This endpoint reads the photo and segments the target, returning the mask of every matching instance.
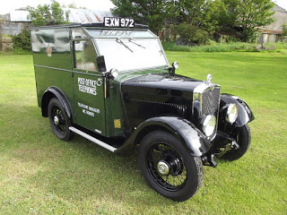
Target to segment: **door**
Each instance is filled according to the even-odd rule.
[[[96,132],[102,135],[106,136],[105,109],[105,93],[104,78],[98,70],[96,65],[96,53],[93,44],[90,40],[80,40],[78,41],[74,41],[74,61],[73,84],[73,88],[74,99],[73,97],[74,122],[79,125],[91,131]]]

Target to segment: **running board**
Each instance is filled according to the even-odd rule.
[[[118,149],[116,148],[115,148],[109,145],[108,144],[101,141],[82,131],[81,131],[78,129],[74,127],[69,127],[69,131],[70,130],[75,133],[83,137],[100,146],[112,152],[114,152]]]

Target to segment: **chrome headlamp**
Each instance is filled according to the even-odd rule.
[[[238,116],[238,109],[236,105],[237,104],[229,104],[228,108],[227,109],[226,119],[228,123],[229,122],[231,124],[233,124],[236,120]]]
[[[216,128],[216,117],[212,115],[207,115],[209,116],[206,116],[203,122],[203,131],[207,137],[210,137],[214,132]]]

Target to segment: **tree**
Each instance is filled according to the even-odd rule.
[[[2,51],[2,19],[0,15],[0,51]]]
[[[287,25],[285,24],[283,24],[282,27],[283,31],[282,36],[287,36]]]
[[[274,3],[271,2],[271,0],[223,0],[226,6],[227,10],[226,18],[227,22],[224,24],[234,27],[238,27],[242,29],[243,37],[243,41],[249,41],[253,40],[257,30],[261,27],[270,24],[274,21],[272,15],[275,13],[270,10],[274,7]]]
[[[60,5],[57,1],[53,0],[52,0],[50,5],[46,4],[42,5],[38,5],[37,8],[30,7],[26,7],[29,13],[28,18],[30,18],[32,22],[32,25],[36,26],[55,25],[60,24],[64,24],[68,23],[69,12],[64,14],[64,12],[61,8]]]
[[[70,4],[68,4],[68,8],[77,9],[79,8],[73,3]]]
[[[52,0],[50,5],[46,4],[42,5],[38,5],[37,8],[30,7],[26,7],[29,13],[28,18],[30,18],[32,22],[32,25],[37,26],[53,25],[69,23],[67,22],[69,13],[64,14],[63,10],[61,8],[59,3],[53,0]],[[30,31],[25,28],[24,28],[20,34],[12,37],[13,43],[13,48],[14,52],[18,52],[18,53],[30,51],[31,50],[30,35]]]
[[[167,21],[174,25],[180,25],[175,29],[182,32],[182,36],[186,37],[187,32],[198,31],[193,33],[193,36],[184,39],[189,40],[189,43],[198,43],[198,41],[207,41],[209,36],[212,35],[217,27],[217,17],[219,17],[219,6],[225,5],[219,0],[171,0],[112,0],[116,8],[112,10],[115,15],[123,17],[130,17],[134,18],[136,22],[143,24],[148,24],[149,28],[156,34],[163,29]],[[201,36],[205,36],[205,40],[191,39],[192,38],[197,38]]]
[[[222,11],[224,11],[225,7],[224,3],[220,0],[194,0],[192,1],[188,0],[180,0],[175,2],[174,7],[177,12],[175,14],[177,27],[176,25],[177,33],[180,35],[181,43],[186,45],[195,44],[204,44],[208,43],[208,41],[213,35],[216,29],[218,29],[218,21],[221,16]]]
[[[208,6],[206,16],[208,17],[207,24],[212,25],[210,28],[212,28],[215,30],[219,30],[223,24],[224,23],[229,23],[228,17],[226,16],[227,12],[227,10],[226,6],[222,0],[213,0],[213,1],[209,3],[209,8]]]
[[[198,26],[199,26],[203,25],[204,19],[204,14],[206,10],[206,6],[209,1],[203,0],[192,0],[194,1],[186,0],[178,0],[180,1],[175,1],[175,9],[177,12],[178,21],[181,22],[186,22],[193,25]]]
[[[77,9],[86,9],[86,7],[76,7],[78,6],[74,3],[70,3],[70,4],[67,5],[69,6],[62,5],[62,8],[66,8]]]
[[[173,2],[166,0],[112,0],[113,3],[116,7],[113,11],[114,14],[121,17],[130,17],[134,18],[137,23],[143,24],[147,24],[152,31],[156,34],[163,28],[166,19],[171,13]]]

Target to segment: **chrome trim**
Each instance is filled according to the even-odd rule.
[[[202,113],[202,96],[203,92],[204,92],[210,87],[206,84],[204,83],[199,84],[194,90],[193,95],[192,113],[193,115],[194,113],[194,105],[195,101],[199,101],[200,103],[200,116]]]
[[[218,88],[220,88],[220,85],[215,84],[211,84],[209,85],[206,83],[202,83],[200,84],[194,89],[193,96],[192,113],[193,115],[194,113],[194,105],[195,101],[199,101],[200,103],[200,115],[202,115],[202,94],[207,91],[211,89]],[[220,103],[220,100],[219,101]]]
[[[114,152],[118,149],[116,148],[115,148],[109,145],[108,144],[101,141],[82,131],[81,131],[78,129],[74,127],[69,127],[69,131],[70,130],[75,133],[83,137],[100,146],[112,152]]]
[[[44,68],[47,69],[51,69],[59,71],[69,72],[73,72],[73,70],[71,70],[59,68],[47,66],[36,64],[34,64],[34,67]]]
[[[166,176],[169,174],[170,170],[169,165],[164,161],[159,161],[157,165],[158,171],[161,175]]]
[[[60,121],[58,116],[54,116],[54,123],[57,127],[58,126]]]
[[[106,100],[107,96],[107,81],[109,81],[106,77],[104,80],[104,97]]]
[[[194,93],[202,93],[206,91],[210,86],[205,83],[203,83],[199,84],[194,90]]]
[[[197,117],[201,118],[203,114],[203,94],[207,91],[215,89],[213,88],[218,88],[220,91],[220,85],[215,84],[211,83],[204,82],[200,84],[194,89],[193,95],[192,110],[192,114],[194,117],[195,111],[195,103],[198,102],[199,102],[199,116]],[[214,116],[216,121],[215,129],[214,130],[213,134],[208,137],[206,135],[207,139],[212,140],[215,138],[218,126],[218,118],[220,102],[220,98],[219,96],[218,103],[218,111],[216,116]],[[203,130],[202,126],[200,130]]]
[[[47,66],[42,65],[34,64],[34,67],[39,68],[49,69],[58,71],[71,72],[69,73],[81,74],[85,73],[85,75],[93,76],[102,77],[102,73],[100,72],[94,71],[90,72],[90,71],[81,70],[77,71],[79,69],[73,68],[75,70],[71,70],[59,68]]]

